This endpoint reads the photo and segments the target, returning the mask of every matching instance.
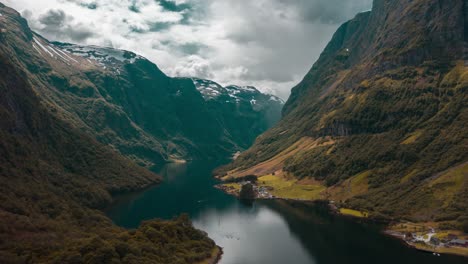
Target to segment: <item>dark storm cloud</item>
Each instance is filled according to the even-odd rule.
[[[166,30],[168,29],[176,23],[162,22],[155,22],[153,23],[149,23],[149,31],[154,32],[156,32]]]
[[[352,18],[359,12],[370,10],[373,0],[124,0],[3,0],[22,11],[29,9],[28,19],[35,30],[52,40],[77,42],[81,44],[104,45],[133,51],[147,57],[156,63],[170,76],[192,76],[204,78],[211,78],[223,84],[253,85],[264,91],[273,92],[285,99],[289,96],[290,89],[298,83],[312,66],[340,24]]]
[[[330,39],[332,35],[341,24],[354,17],[357,13],[371,9],[372,0],[259,0],[255,1],[237,0],[223,5],[215,3],[220,12],[225,13],[224,20],[229,16],[234,17],[231,24],[227,25],[227,38],[240,46],[245,47],[239,61],[247,70],[240,72],[240,80],[249,80],[253,83],[266,86],[270,85],[277,93],[284,98],[288,95],[291,88],[300,81],[316,60]]]
[[[303,19],[310,22],[315,22],[319,21],[323,23],[327,23],[334,24],[342,23],[344,20],[352,18],[356,13],[365,10],[369,10],[373,0],[301,0],[278,0],[281,2],[287,4],[293,3],[298,6]]]
[[[62,2],[67,2],[76,4],[82,7],[84,7],[92,10],[96,10],[98,7],[98,5],[96,1],[88,2],[82,2],[79,0],[59,0]]]
[[[42,15],[39,19],[39,22],[44,25],[56,28],[63,26],[64,26],[66,18],[66,13],[62,10],[49,10],[46,14]]]
[[[53,9],[48,11],[39,18],[38,21],[42,27],[41,32],[47,36],[53,36],[56,40],[62,39],[69,40],[77,42],[81,42],[93,36],[94,34],[92,30],[80,24],[73,25],[69,24],[74,20],[73,17],[67,16],[63,10],[55,10]]]
[[[187,3],[177,4],[177,3],[173,1],[163,0],[158,0],[158,1],[163,8],[169,11],[175,12],[179,12],[183,11],[188,10],[191,8],[191,5]]]

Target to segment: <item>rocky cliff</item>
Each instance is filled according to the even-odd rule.
[[[468,146],[466,125],[468,121],[467,101],[468,72],[464,49],[466,45],[466,1],[458,0],[453,1],[421,0],[416,1],[400,0],[395,1],[375,0],[372,11],[361,13],[340,27],[311,70],[294,89],[283,110],[283,118],[277,126],[260,136],[252,148],[245,152],[232,164],[220,170],[220,176],[233,177],[249,172],[260,176],[273,173],[301,179],[312,179],[320,181],[327,189],[321,193],[321,198],[335,200],[345,206],[371,212],[377,217],[408,219],[415,221],[435,221],[446,227],[461,228],[463,223],[468,222],[468,208],[464,202],[467,198],[468,178],[467,174]]]

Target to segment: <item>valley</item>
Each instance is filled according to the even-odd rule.
[[[467,258],[445,253],[437,256],[405,246],[404,242],[382,233],[385,226],[372,221],[358,220],[331,213],[327,203],[298,201],[283,199],[261,199],[251,203],[244,203],[214,187],[219,181],[211,176],[211,170],[228,161],[205,161],[182,164],[168,164],[157,171],[165,179],[161,185],[144,191],[120,197],[111,207],[106,210],[106,214],[118,225],[127,228],[134,228],[147,219],[159,218],[168,219],[182,212],[188,213],[195,227],[206,232],[224,250],[219,264],[233,264],[241,262],[246,264],[267,263],[281,264],[291,262],[300,264],[321,263],[409,263],[420,261],[431,264],[454,263],[465,263]],[[164,199],[165,203],[158,202]]]
[[[109,47],[52,41],[38,32],[50,33],[50,28],[36,26],[44,22],[62,28],[76,19],[54,9],[35,20],[32,12],[18,12],[0,2],[0,217],[0,263],[159,263],[163,264],[350,263],[466,263],[468,253],[468,67],[466,63],[468,4],[465,0],[374,0],[372,9],[358,14],[338,28],[312,67],[293,89],[287,101],[249,85],[228,85],[209,80],[207,56],[216,56],[222,45],[236,50],[225,41],[232,38],[255,51],[255,41],[245,41],[244,36],[225,32],[204,38],[222,37],[215,47],[185,43],[180,47],[167,40],[155,41],[153,47],[173,48],[192,60],[179,68],[201,67],[204,77],[165,74],[153,61],[130,51]],[[275,76],[266,82],[265,74],[232,65],[223,76],[239,80],[240,76],[261,85],[290,83],[295,77],[287,76],[285,65],[269,65]],[[194,8],[184,1],[154,1],[152,11],[181,15],[182,27],[197,18],[184,16]],[[151,26],[132,27],[128,36],[147,33],[159,38],[173,22],[152,22]],[[135,1],[123,9],[131,14],[117,23],[130,23],[148,13],[137,6],[150,3]],[[69,5],[90,12],[109,7],[76,1],[60,1],[57,5]],[[285,48],[292,52],[296,45],[284,43],[256,55],[269,56]],[[269,40],[276,34],[242,24],[242,33],[248,29]],[[243,53],[245,65],[256,65],[259,59]],[[222,58],[230,63],[238,56],[233,53]],[[205,60],[199,58],[190,52],[206,53]],[[292,19],[286,11],[280,19]]]
[[[114,225],[102,212],[119,195],[147,189],[161,183],[162,177],[147,169],[169,163],[183,163],[191,160],[220,158],[247,148],[258,134],[264,131],[278,121],[283,102],[274,96],[263,94],[254,88],[237,86],[235,95],[229,96],[230,102],[225,96],[205,98],[192,78],[171,78],[164,74],[155,64],[131,52],[94,46],[85,46],[49,41],[29,28],[28,22],[16,11],[0,3],[0,180],[0,263],[208,263],[217,261],[222,251],[206,233],[195,228],[182,211],[164,220],[148,220],[131,231]],[[230,123],[242,119],[235,127]]]

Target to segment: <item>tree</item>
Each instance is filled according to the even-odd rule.
[[[246,183],[248,184],[243,185],[240,192],[240,199],[243,200],[255,200],[256,196],[256,194],[254,190],[253,185],[250,183]]]
[[[463,231],[468,234],[468,220],[466,220],[463,222],[463,226],[461,227],[463,227]]]

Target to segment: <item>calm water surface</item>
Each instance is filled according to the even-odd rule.
[[[314,263],[321,264],[352,263],[361,264],[365,263],[386,264],[412,263],[435,264],[468,263],[468,259],[459,257],[445,255],[438,257],[405,247],[399,241],[381,234],[377,226],[355,222],[348,219],[332,215],[323,206],[317,205],[272,200],[256,202],[252,205],[244,205],[234,198],[214,188],[215,181],[211,176],[211,170],[217,166],[212,162],[199,162],[188,164],[170,164],[164,167],[160,173],[165,179],[163,184],[140,193],[121,197],[118,202],[106,212],[116,224],[128,228],[137,228],[142,221],[154,218],[170,219],[182,213],[189,213],[196,227],[207,232],[224,250],[221,264],[299,264]]]

